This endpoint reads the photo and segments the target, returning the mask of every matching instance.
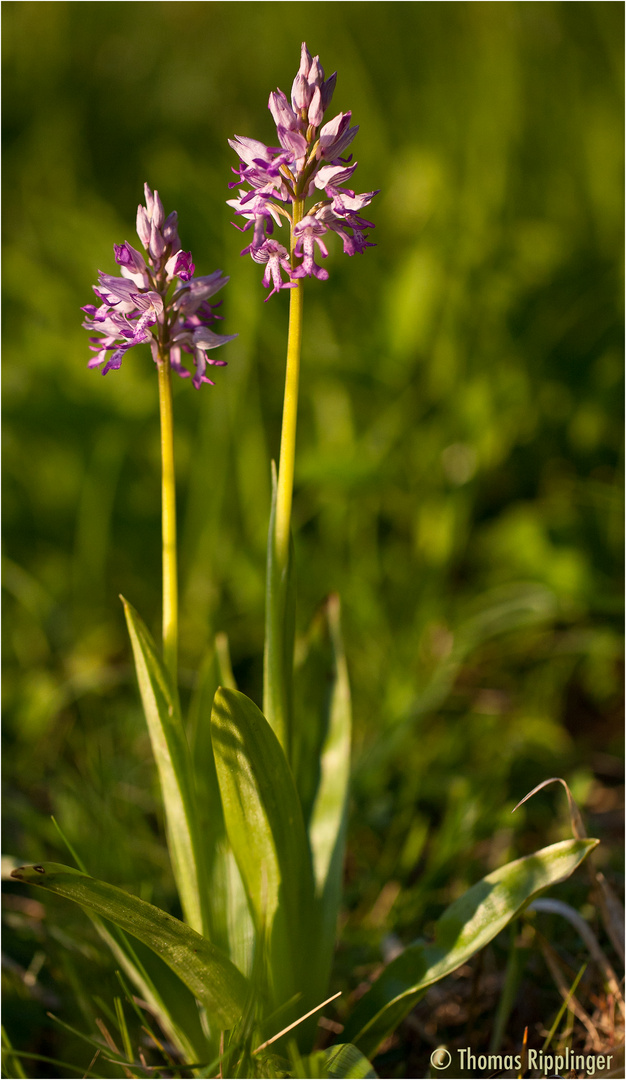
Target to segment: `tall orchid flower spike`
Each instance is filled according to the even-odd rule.
[[[312,57],[303,42],[299,68],[292,86],[291,103],[280,89],[270,94],[268,107],[276,124],[278,147],[269,147],[254,139],[237,136],[229,142],[240,158],[240,166],[233,170],[239,178],[228,186],[239,188],[238,197],[227,202],[244,222],[241,231],[253,230],[252,241],[240,254],[251,254],[254,261],[266,266],[263,284],[272,289],[266,300],[281,289],[293,287],[297,279],[309,276],[326,281],[329,272],[315,262],[315,245],[323,259],[329,254],[322,238],[328,232],[335,232],[342,238],[344,254],[353,255],[372,245],[363,230],[374,228],[374,224],[359,215],[379,191],[357,194],[347,186],[358,165],[342,157],[359,129],[350,126],[351,112],[346,112],[323,124],[324,114],[330,103],[336,82],[336,73],[326,80],[318,56]],[[281,226],[284,220],[290,223],[291,257],[285,246],[272,238],[275,225]]]
[[[209,301],[229,280],[219,270],[207,276],[194,277],[195,268],[190,252],[182,251],[177,229],[177,215],[174,210],[166,219],[160,196],[145,184],[145,206],[139,205],[137,213],[137,232],[146,256],[127,243],[113,246],[122,277],[115,277],[99,271],[99,283],[93,290],[101,306],[87,305],[82,309],[85,313],[84,328],[96,335],[90,339],[94,355],[88,363],[91,368],[102,367],[103,374],[120,367],[126,352],[135,345],[149,342],[156,365],[167,355],[173,371],[182,377],[189,377],[191,372],[182,365],[182,353],[188,354],[194,362],[193,386],[198,388],[204,383],[214,384],[206,373],[207,366],[226,366],[226,361],[213,359],[208,353],[237,335],[220,335],[212,327],[220,318]]]
[[[220,318],[210,300],[229,280],[218,270],[207,276],[196,277],[191,253],[182,250],[177,228],[177,212],[172,212],[167,218],[158,192],[144,184],[145,205],[139,205],[136,220],[137,234],[146,254],[142,254],[127,242],[114,246],[115,259],[120,269],[120,278],[99,271],[99,283],[93,289],[100,305],[85,305],[83,326],[94,335],[90,339],[93,355],[88,366],[94,368],[103,366],[102,373],[119,368],[127,351],[135,345],[149,342],[158,375],[161,433],[162,479],[163,649],[165,662],[175,687],[177,674],[178,612],[175,477],[171,372],[187,378],[191,373],[182,363],[183,352],[192,357],[194,366],[193,385],[198,390],[203,383],[214,384],[206,373],[207,366],[226,366],[226,361],[213,359],[208,352],[231,340],[237,335],[220,335],[212,327]]]
[[[276,144],[271,147],[253,138],[236,135],[229,143],[239,157],[239,167],[232,169],[237,178],[228,185],[238,191],[228,202],[235,214],[237,227],[250,238],[242,253],[263,267],[263,285],[269,290],[266,300],[283,289],[289,290],[289,319],[280,453],[273,497],[268,543],[263,711],[293,766],[298,754],[292,706],[293,647],[293,579],[290,546],[305,278],[329,279],[327,237],[334,232],[341,238],[344,253],[351,256],[372,246],[367,231],[375,226],[362,215],[378,191],[357,194],[351,185],[358,164],[345,156],[359,129],[351,124],[350,111],[324,121],[338,79],[336,73],[326,78],[318,56],[313,56],[302,42],[299,68],[293,81],[290,101],[280,88],[270,94],[268,106],[276,127]],[[290,233],[281,237],[279,231],[287,221]]]

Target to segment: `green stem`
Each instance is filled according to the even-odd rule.
[[[172,678],[173,687],[177,688],[178,620],[177,548],[176,535],[176,509],[172,395],[169,350],[160,348],[158,371],[161,435],[162,475],[162,556],[163,578],[163,652],[165,665]]]
[[[276,555],[281,572],[286,569],[289,551],[294,473],[301,345],[303,302],[303,285],[299,280],[296,286],[290,290],[290,304],[286,372],[277,493],[275,532]],[[293,221],[291,236],[291,254],[293,266],[295,242],[293,234],[293,226],[303,218],[304,200],[296,198],[293,205]]]
[[[293,746],[292,717],[292,698],[295,600],[293,582],[293,569],[290,565],[290,544],[301,342],[302,318],[302,285],[300,281],[290,291],[290,307],[287,358],[279,467],[275,490],[268,546],[266,601],[266,632],[264,656],[264,713],[283,747],[287,758],[291,761]],[[292,266],[295,266],[295,242],[293,227],[303,216],[304,198],[294,198],[291,238]]]

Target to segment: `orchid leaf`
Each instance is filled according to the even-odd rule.
[[[489,874],[450,905],[436,923],[434,942],[418,941],[406,948],[385,970],[359,1002],[344,1031],[344,1037],[357,1045],[362,1052],[370,1057],[407,1014],[429,986],[454,971],[489,942],[535,897],[545,889],[569,877],[599,841],[574,839],[558,843],[510,863]]]
[[[290,535],[289,555],[286,569],[281,572],[275,549],[275,538],[277,483],[276,466],[272,461],[272,502],[267,546],[266,595],[266,621],[265,630],[263,711],[291,763],[291,744],[293,693],[293,678],[295,623],[295,591],[293,541]]]
[[[377,1080],[377,1074],[370,1063],[353,1044],[338,1044],[324,1050],[315,1051],[304,1058],[300,1056],[293,1041],[289,1049],[291,1060],[291,1068],[289,1075],[294,1078],[325,1078],[331,1080]]]
[[[150,634],[137,612],[122,598],[133,651],[138,682],[153,752],[158,771],[165,812],[167,835],[173,870],[185,919],[197,931],[209,936],[209,917],[206,909],[205,862],[201,852],[193,777],[188,744],[182,721],[178,697]]]
[[[205,838],[205,852],[208,875],[211,885],[207,899],[210,911],[211,940],[228,955],[234,964],[247,975],[251,972],[254,930],[241,877],[227,837],[211,739],[211,714],[214,696],[220,683],[235,688],[226,635],[216,635],[215,644],[203,663],[189,710],[189,731],[195,778],[196,797],[200,832]]]
[[[313,878],[309,850],[299,801],[292,775],[279,742],[266,719],[254,703],[240,692],[221,688],[216,692],[212,715],[212,735],[216,767],[222,798],[227,834],[243,880],[257,932],[268,944],[273,995],[276,1004],[281,1005],[295,993],[308,991],[308,960],[314,937],[312,925]]]
[[[354,1045],[348,1043],[333,1046],[324,1051],[326,1068],[328,1073],[328,1077],[338,1080],[376,1080],[377,1074],[372,1065]]]
[[[341,868],[350,765],[351,725],[350,689],[340,627],[340,611],[339,598],[334,594],[327,600],[326,613],[332,652],[332,668],[328,682],[326,734],[320,756],[320,778],[309,827],[317,891],[323,894],[337,859],[337,848],[341,849],[339,862]]]
[[[225,632],[219,632],[215,638],[215,645],[216,659],[220,674],[219,684],[231,689],[237,689],[237,685],[232,666],[228,636]]]
[[[186,1060],[202,1060],[208,1055],[207,1039],[202,1029],[196,1000],[187,988],[153,951],[136,940],[131,941],[126,933],[88,909],[84,909],[97,932],[109,948],[115,959],[159,1021],[161,1027],[173,1044],[177,1046]],[[89,871],[54,816],[52,820],[59,834],[82,873],[87,875]]]
[[[118,927],[104,920],[86,907],[85,911],[101,938],[109,948],[118,965],[133,983],[140,996],[157,1018],[162,1029],[187,1060],[203,1060],[207,1055],[207,1039],[203,1031],[196,1001],[190,991],[153,950],[130,938]]]
[[[232,1028],[241,1015],[246,1001],[248,983],[244,976],[214,945],[176,918],[116,887],[61,864],[45,863],[40,865],[20,867],[12,872],[12,877],[24,883],[38,886],[74,901],[90,912],[107,919],[152,949],[181,980],[207,1010],[209,1017],[225,1029]]]
[[[317,992],[322,995],[327,985],[332,959],[341,894],[346,831],[351,739],[351,707],[349,682],[340,626],[340,605],[338,596],[332,595],[326,601],[323,611],[323,622],[317,643],[314,674],[322,690],[323,700],[319,703],[322,723],[322,742],[315,756],[318,763],[317,788],[310,815],[308,830],[313,862],[317,901],[320,915],[319,947],[316,952]]]

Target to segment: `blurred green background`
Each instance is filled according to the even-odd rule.
[[[614,877],[621,802],[622,508],[622,164],[623,6],[616,3],[3,3],[4,233],[4,851],[21,862],[68,858],[49,817],[53,813],[94,873],[166,905],[172,896],[155,786],[118,594],[126,595],[158,634],[160,611],[159,441],[155,371],[147,349],[133,349],[118,373],[87,371],[88,340],[79,323],[98,269],[114,273],[113,242],[131,241],[144,180],[159,190],[167,211],[178,209],[180,237],[202,275],[219,267],[232,278],[223,295],[224,330],[237,333],[213,389],[175,380],[181,555],[182,679],[189,688],[216,630],[227,631],[239,686],[260,701],[270,458],[278,453],[288,300],[284,292],[265,305],[260,268],[238,255],[243,243],[225,203],[236,159],[226,140],[235,133],[275,141],[266,98],[277,85],[289,93],[303,39],[339,79],[331,113],[349,108],[361,129],[355,143],[356,191],[382,189],[371,207],[376,247],[350,260],[331,247],[329,283],[307,282],[295,515],[300,633],[331,589],[341,594],[355,715],[355,762],[345,918],[336,985],[352,988],[391,931],[405,940],[420,934],[445,902],[491,867],[569,834],[562,793],[550,788],[511,818],[517,800],[546,776],[565,775],[584,809],[591,833],[605,840],[600,861]],[[64,1016],[95,1008],[78,985],[86,969],[105,987],[112,968],[82,915],[46,898],[46,921],[9,886],[6,1021],[17,1044],[49,1052],[59,1040],[23,976],[33,962],[42,969],[36,984]]]

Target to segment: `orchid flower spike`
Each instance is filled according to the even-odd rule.
[[[270,94],[268,107],[276,124],[278,147],[270,147],[252,138],[237,136],[228,142],[240,158],[239,168],[233,169],[238,179],[228,186],[239,188],[237,197],[227,201],[242,222],[241,231],[253,230],[251,242],[240,254],[250,254],[255,262],[265,265],[264,286],[273,286],[267,298],[282,289],[294,287],[300,277],[313,276],[326,281],[329,272],[315,262],[315,247],[323,259],[329,254],[322,236],[334,231],[341,237],[345,254],[353,255],[373,246],[364,230],[374,228],[373,223],[360,215],[379,191],[357,194],[347,186],[358,164],[342,157],[356,135],[359,127],[351,126],[351,112],[341,113],[324,124],[323,118],[334,91],[337,75],[326,78],[318,56],[313,57],[303,42],[299,69],[292,85],[291,102],[280,89]],[[281,227],[284,220],[290,223],[292,242],[291,260],[286,247],[272,237],[275,225]],[[314,200],[311,206],[305,207],[308,199]]]
[[[204,383],[214,384],[206,374],[206,366],[226,366],[226,362],[209,357],[209,351],[232,340],[236,335],[219,335],[211,326],[221,318],[208,301],[230,280],[218,270],[207,276],[196,277],[191,253],[182,251],[177,229],[177,215],[174,210],[166,219],[160,196],[144,184],[145,204],[138,207],[136,225],[145,256],[127,242],[114,246],[115,260],[120,268],[121,278],[99,272],[99,284],[93,287],[100,306],[89,304],[82,308],[85,313],[84,328],[96,335],[90,339],[93,356],[87,365],[91,368],[102,367],[102,373],[119,368],[127,351],[135,345],[149,342],[155,364],[168,352],[172,369],[183,378],[192,374],[182,364],[182,353],[192,356],[194,367],[193,384],[197,389]]]

